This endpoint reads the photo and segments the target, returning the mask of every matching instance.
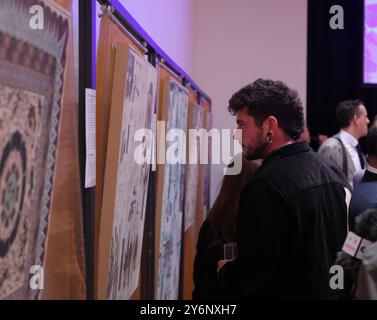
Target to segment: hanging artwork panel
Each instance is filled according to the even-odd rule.
[[[104,272],[107,276],[106,295],[107,299],[130,299],[139,284],[143,236],[151,159],[152,137],[147,134],[151,128],[157,90],[157,70],[130,47],[125,44],[119,44],[116,51],[113,93],[109,129],[108,155],[106,163],[100,240],[100,258],[104,267],[108,270]],[[100,299],[104,294],[105,286],[100,286]]]
[[[0,299],[16,298],[21,299],[35,298],[40,292],[29,286],[31,266],[43,267],[47,233],[52,200],[51,196],[54,185],[54,175],[60,119],[64,89],[67,40],[69,35],[69,14],[51,1],[11,0],[1,0],[0,5]],[[32,29],[29,24],[31,17],[29,10],[34,5],[39,5],[44,11],[44,27],[41,31]]]
[[[184,202],[185,168],[184,160],[173,164],[172,158],[185,159],[185,141],[187,132],[188,110],[188,101],[189,101],[187,89],[172,79],[165,79],[163,86],[162,99],[163,103],[162,107],[163,119],[166,120],[166,163],[164,164],[163,179],[163,184],[159,184],[162,188],[160,194],[162,202],[161,206],[160,222],[158,268],[157,279],[156,298],[159,300],[173,300],[178,299],[180,275],[180,269]],[[174,138],[174,132],[182,133]],[[168,150],[172,151],[170,157]],[[160,174],[160,182],[162,178]]]
[[[198,189],[199,185],[200,161],[200,143],[199,136],[189,135],[190,139],[188,141],[189,144],[187,149],[188,151],[187,159],[192,158],[192,163],[188,163],[186,167],[186,180],[185,203],[185,211],[184,215],[185,217],[184,221],[185,231],[187,231],[194,222],[196,213],[197,198]],[[205,116],[205,112],[203,108],[197,104],[193,104],[189,106],[189,121],[189,125],[190,129],[195,129],[199,135],[199,129],[203,129]]]

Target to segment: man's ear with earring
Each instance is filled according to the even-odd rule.
[[[269,131],[266,135],[266,141],[269,145],[270,144],[272,143],[272,133],[270,132]]]

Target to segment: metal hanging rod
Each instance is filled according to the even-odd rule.
[[[193,87],[189,81],[185,78],[183,78],[182,81],[183,85],[188,89],[196,93],[197,95],[198,93],[195,87]]]
[[[163,65],[167,67],[172,74],[178,75],[181,80],[185,79],[190,85],[192,89],[198,93],[203,98],[211,104],[211,100],[196,84],[152,39],[129,13],[120,2],[119,0],[96,0],[102,5],[111,6],[113,11],[111,14],[115,19],[118,26],[134,39],[141,45],[147,48],[150,53],[154,54],[159,57],[164,61]],[[121,28],[119,24],[123,26]]]
[[[157,61],[158,66],[163,68],[169,72],[170,73],[171,73],[180,80],[184,79],[183,78],[183,76],[171,68],[169,66],[163,58],[159,57],[158,56]]]
[[[107,6],[103,5],[101,7],[101,12],[99,15],[101,18],[106,11],[109,15],[111,19],[121,30],[123,32],[131,39],[144,54],[148,54],[147,44],[145,41],[141,42],[134,37],[122,24],[117,18],[114,14],[115,9],[111,6]]]
[[[211,105],[211,103],[212,103],[210,99],[209,100],[206,96],[202,96],[199,92],[199,100],[198,98],[199,104],[200,104],[202,100],[204,100]]]
[[[157,64],[158,66],[163,68],[176,77],[183,82],[182,83],[183,87],[188,90],[192,90],[194,93],[199,94],[196,88],[192,86],[190,82],[182,75],[181,74],[177,74],[176,71],[169,67],[166,63],[163,58],[159,57],[158,56]]]

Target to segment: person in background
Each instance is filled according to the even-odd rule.
[[[217,262],[223,258],[224,254],[224,250],[223,246],[227,243],[236,242],[235,223],[237,215],[239,199],[242,188],[249,182],[259,166],[258,162],[245,160],[240,153],[242,160],[242,169],[239,175],[225,175],[222,184],[219,194],[213,206],[209,212],[207,218],[201,226],[197,243],[197,252],[194,263],[194,272],[193,274],[195,287],[193,293],[193,300],[221,299],[216,268],[217,270]]]
[[[336,163],[342,169],[352,187],[353,184],[353,176],[355,172],[365,167],[366,160],[361,150],[358,140],[367,134],[369,121],[366,108],[361,100],[348,100],[340,103],[337,108],[336,115],[338,123],[341,129],[339,133],[323,142],[318,151],[321,154]]]
[[[310,146],[311,146],[313,150],[317,152],[319,148],[328,138],[328,136],[323,134],[320,134],[316,136],[311,136],[311,141]]]
[[[368,164],[366,168],[365,172],[360,182],[356,188],[355,188],[351,198],[349,213],[349,219],[350,229],[354,231],[355,219],[359,214],[367,209],[377,208],[377,126],[373,126],[368,130],[367,140],[368,160]]]
[[[312,136],[311,137],[310,132],[307,126],[306,127],[305,125],[304,130],[299,139],[297,139],[297,143],[303,141],[309,144],[313,151],[317,151],[315,150],[318,149],[318,145],[322,144],[328,137],[324,135]],[[326,157],[319,155],[322,159],[334,172],[343,182],[346,187],[347,185],[347,189],[351,191],[353,189],[352,188],[349,184],[347,179],[341,169],[332,161]],[[319,141],[323,139],[322,143]]]
[[[300,141],[304,141],[308,143],[310,146],[311,140],[311,138],[309,130],[307,126],[304,126],[304,130],[300,136],[301,137],[297,140]]]
[[[320,134],[317,136],[311,136],[309,129],[306,125],[304,128],[304,130],[300,137],[297,141],[304,141],[308,143],[314,151],[317,151],[319,147],[322,143],[328,139],[329,138],[325,135]]]
[[[345,300],[364,299],[377,300],[377,225],[377,209],[368,209],[365,211],[360,213],[355,219],[355,226],[353,232],[363,239],[370,241],[374,245],[368,245],[364,250],[361,259],[355,257],[344,251],[338,252],[335,264],[341,266],[344,271],[344,287],[340,292]]]
[[[242,146],[245,157],[250,160],[263,159],[262,165],[255,174],[249,184],[244,187],[240,199],[237,224],[238,255],[233,261],[222,260],[218,262],[218,272],[222,291],[226,298],[241,299],[336,299],[339,295],[329,287],[330,269],[336,259],[336,252],[340,250],[346,237],[347,229],[347,211],[345,186],[319,155],[312,151],[306,142],[296,142],[303,131],[304,121],[303,107],[297,92],[280,81],[259,79],[233,95],[229,103],[229,111],[236,116],[238,128],[242,130]]]

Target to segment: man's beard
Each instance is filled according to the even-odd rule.
[[[246,148],[243,152],[244,157],[248,160],[251,161],[253,160],[264,159],[265,153],[266,155],[266,150],[268,146],[268,143],[266,142],[261,142],[257,148],[252,149],[249,147]]]

